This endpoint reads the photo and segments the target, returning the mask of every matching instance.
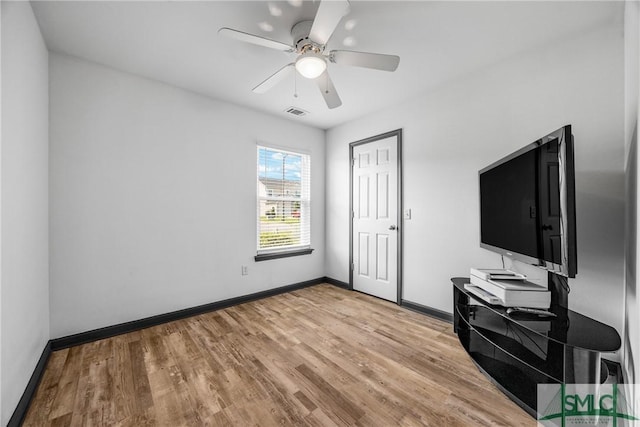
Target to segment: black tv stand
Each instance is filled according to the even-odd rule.
[[[468,278],[452,278],[454,303],[454,329],[461,343],[480,370],[498,386],[509,397],[534,417],[536,417],[537,398],[537,384],[560,383],[591,384],[601,382],[601,353],[619,350],[621,343],[620,336],[614,328],[566,308],[566,297],[563,306],[554,301],[552,289],[552,311],[557,317],[510,316],[506,312],[506,308],[498,305],[491,305],[464,289],[464,285],[470,282]]]

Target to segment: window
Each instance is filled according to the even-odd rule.
[[[310,158],[308,154],[282,150],[263,146],[257,146],[257,252],[256,261],[261,260],[294,255],[311,253],[310,244]]]

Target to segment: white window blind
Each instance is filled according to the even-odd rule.
[[[257,254],[263,254],[310,248],[310,155],[262,146],[257,146]]]

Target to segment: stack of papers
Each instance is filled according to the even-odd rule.
[[[480,295],[468,286],[467,289],[491,304],[497,304],[507,307],[525,307],[546,309],[550,307],[551,299],[551,293],[543,286],[522,279],[506,280],[497,280],[493,274],[487,273],[478,275],[474,274],[475,271],[486,272],[487,270],[472,269],[470,278],[472,287],[478,288],[485,292]]]

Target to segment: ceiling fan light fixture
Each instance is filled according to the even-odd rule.
[[[327,66],[325,58],[320,54],[311,51],[303,53],[296,61],[295,68],[303,77],[310,79],[314,79],[321,75],[326,70]]]

